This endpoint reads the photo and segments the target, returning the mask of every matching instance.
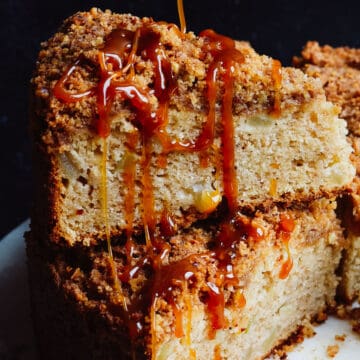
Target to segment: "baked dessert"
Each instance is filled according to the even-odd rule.
[[[346,47],[342,47],[334,48],[330,46],[321,46],[316,42],[308,42],[302,52],[302,57],[295,59],[295,64],[302,67],[307,74],[320,79],[324,87],[328,99],[341,108],[340,116],[347,121],[349,132],[348,138],[353,146],[354,152],[352,158],[357,170],[357,175],[352,186],[353,190],[351,194],[343,197],[340,200],[339,215],[342,219],[350,245],[346,252],[343,262],[341,293],[346,300],[351,301],[360,297],[360,226],[359,228],[360,196],[359,178],[360,170],[360,74],[359,68],[360,64],[360,49],[354,49]]]
[[[315,202],[305,209],[280,210],[273,208],[270,212],[249,217],[243,215],[237,219],[239,241],[233,239],[231,271],[227,272],[230,259],[223,259],[219,266],[217,257],[225,248],[216,248],[216,239],[219,235],[219,220],[202,222],[169,238],[170,253],[160,269],[142,268],[136,278],[128,274],[136,271],[136,265],[128,269],[124,260],[126,253],[123,243],[113,243],[113,255],[116,262],[120,279],[131,277],[124,292],[129,312],[123,310],[113,292],[113,279],[106,247],[68,248],[42,247],[32,233],[28,241],[31,286],[36,328],[41,358],[52,359],[173,359],[263,359],[278,345],[303,326],[307,326],[317,315],[333,305],[338,278],[335,274],[344,244],[342,229],[334,212],[335,202],[323,199]],[[136,251],[146,253],[146,245],[137,244]],[[223,275],[232,276],[223,285]]]
[[[42,46],[33,80],[32,127],[34,141],[35,193],[36,202],[27,241],[34,321],[42,358],[145,359],[260,359],[332,303],[338,281],[335,271],[346,242],[335,214],[335,196],[347,191],[356,172],[350,160],[352,149],[346,138],[346,122],[338,118],[338,108],[327,101],[320,82],[295,69],[282,67],[278,61],[257,54],[247,43],[237,42],[207,29],[198,36],[182,32],[174,25],[93,9],[68,18],[58,33]]]
[[[39,184],[50,184],[47,188],[39,188],[45,212],[36,216],[41,221],[49,240],[56,242],[63,241],[71,245],[78,241],[87,244],[106,237],[106,229],[115,236],[127,231],[143,231],[145,221],[154,231],[164,212],[170,214],[174,224],[183,227],[213,211],[225,194],[232,207],[267,208],[274,203],[290,204],[333,195],[346,187],[354,176],[354,170],[348,161],[351,149],[344,136],[346,132],[345,122],[339,120],[337,108],[327,101],[320,83],[304,76],[301,71],[290,68],[281,68],[279,62],[265,56],[260,56],[247,44],[234,42],[209,31],[197,37],[190,33],[183,34],[172,25],[155,23],[149,19],[93,11],[89,13],[80,13],[67,20],[60,31],[42,47],[33,83],[36,99],[33,126],[39,166],[38,177],[45,176]],[[106,225],[104,218],[104,204],[108,208]]]

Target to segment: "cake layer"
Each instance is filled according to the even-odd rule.
[[[133,244],[132,255],[126,255],[126,248],[119,240],[113,239],[113,260],[103,247],[75,247],[64,250],[52,245],[43,245],[29,233],[27,241],[30,279],[33,307],[41,358],[62,359],[172,359],[263,359],[275,347],[333,303],[338,278],[335,274],[345,244],[340,225],[334,211],[334,202],[321,200],[311,204],[307,209],[272,210],[264,214],[258,212],[253,218],[241,214],[229,224],[226,220],[201,222],[160,242],[155,255],[140,238]],[[114,284],[113,263],[120,282],[118,288]]]
[[[353,147],[352,160],[356,168],[357,175],[352,185],[352,194],[344,197],[340,200],[339,216],[341,217],[350,244],[345,253],[343,261],[341,292],[345,299],[350,301],[360,297],[360,182],[360,71],[360,49],[354,49],[346,47],[334,48],[330,46],[321,46],[316,42],[308,42],[302,52],[302,57],[295,59],[295,64],[302,67],[307,74],[320,79],[325,89],[327,98],[335,104],[341,107],[340,117],[346,119],[350,133],[348,137]]]
[[[33,80],[34,97],[32,126],[35,140],[35,162],[38,197],[33,221],[37,229],[43,228],[42,237],[56,242],[92,244],[107,237],[145,231],[155,235],[164,217],[170,219],[175,229],[186,227],[213,212],[223,200],[233,213],[236,209],[267,209],[273,204],[289,205],[295,202],[309,201],[325,195],[329,197],[345,189],[354,176],[354,169],[349,160],[351,148],[347,142],[345,121],[338,119],[338,109],[327,101],[320,83],[295,69],[281,67],[278,61],[257,54],[245,43],[236,43],[209,30],[197,36],[191,33],[183,34],[173,25],[93,9],[89,12],[76,14],[67,20],[57,34],[43,45]]]

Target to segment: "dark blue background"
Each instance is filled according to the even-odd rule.
[[[30,142],[28,136],[28,86],[40,42],[47,39],[58,27],[64,18],[79,10],[87,10],[93,6],[118,12],[129,12],[139,16],[150,16],[157,20],[164,20],[178,23],[176,0],[120,0],[112,1],[62,0],[0,0],[0,152],[0,237],[28,217],[31,204],[31,181]],[[278,58],[285,64],[289,64],[293,55],[298,54],[307,40],[318,40],[321,44],[360,46],[360,1],[294,1],[226,0],[216,1],[194,0],[184,0],[188,29],[197,33],[206,28],[212,28],[219,32],[238,39],[250,41],[259,52]]]

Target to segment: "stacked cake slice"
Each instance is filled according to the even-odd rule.
[[[346,139],[346,122],[338,118],[338,108],[327,101],[320,82],[295,69],[282,67],[278,61],[256,54],[250,46],[206,30],[198,36],[180,31],[175,25],[93,9],[89,12],[76,14],[64,22],[58,33],[42,46],[33,82],[33,131],[36,205],[32,216],[32,229],[27,239],[33,310],[42,358],[113,359],[117,358],[176,359],[260,359],[333,303],[338,280],[335,274],[346,242],[335,214],[335,197],[349,189],[356,171],[350,161],[351,148]]]
[[[352,185],[353,191],[351,195],[339,199],[339,216],[343,219],[343,224],[346,230],[346,235],[349,240],[349,247],[346,251],[342,268],[342,295],[349,301],[360,298],[360,194],[359,180],[360,168],[360,73],[360,50],[343,47],[335,48],[328,46],[321,47],[317,42],[310,42],[304,47],[301,58],[295,59],[296,65],[301,66],[308,75],[319,78],[323,85],[328,99],[341,108],[340,116],[347,121],[349,132],[348,137],[354,148],[353,161],[357,169],[357,175]]]

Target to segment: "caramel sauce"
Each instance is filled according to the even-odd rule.
[[[237,308],[241,308],[245,307],[246,303],[246,299],[243,293],[241,292],[237,292],[235,295],[235,304]]]
[[[281,240],[285,248],[287,255],[286,261],[282,264],[281,269],[279,273],[279,279],[286,279],[288,276],[293,266],[293,262],[290,251],[289,247],[289,243],[291,235],[295,227],[295,221],[287,214],[281,214],[278,232],[278,236]]]
[[[151,343],[151,360],[155,360],[156,358],[156,338],[154,335],[156,331],[156,312],[155,314],[156,303],[157,299],[155,298],[151,305],[150,310],[150,323]]]
[[[219,271],[217,282],[207,282],[207,292],[206,305],[209,313],[210,323],[209,338],[215,338],[216,330],[225,328],[228,324],[224,314],[225,303],[224,290],[226,286],[238,286],[239,280],[234,272],[232,261],[237,255],[237,247],[240,241],[261,241],[265,235],[263,229],[237,214],[238,187],[235,170],[235,147],[234,124],[232,115],[234,83],[234,74],[237,64],[244,62],[244,57],[236,48],[234,40],[218,34],[211,30],[205,30],[200,35],[204,44],[202,51],[204,55],[210,54],[213,59],[207,71],[205,96],[208,103],[208,110],[203,127],[197,138],[188,140],[172,139],[167,131],[170,100],[178,89],[177,81],[159,35],[150,24],[139,28],[134,32],[122,29],[116,29],[110,33],[98,56],[99,80],[97,86],[86,91],[76,92],[66,87],[75,69],[83,64],[82,56],[69,67],[55,85],[53,92],[58,99],[67,103],[77,102],[89,96],[96,96],[97,112],[95,127],[98,136],[103,138],[103,156],[101,162],[101,203],[114,287],[132,338],[140,337],[144,326],[143,320],[139,320],[136,314],[145,312],[150,308],[150,331],[152,335],[152,359],[156,354],[156,340],[154,335],[156,327],[156,309],[159,298],[165,299],[171,306],[174,314],[174,331],[176,337],[185,339],[191,359],[196,359],[196,353],[191,347],[191,327],[192,309],[188,294],[185,301],[187,311],[186,326],[184,330],[184,304],[178,304],[174,298],[174,290],[188,288],[188,283],[196,271],[196,255],[192,256],[174,263],[167,264],[171,245],[166,241],[177,232],[171,215],[166,208],[161,214],[156,214],[151,169],[153,155],[153,138],[160,140],[162,151],[157,160],[161,167],[166,167],[166,155],[174,151],[199,153],[201,166],[208,166],[208,148],[213,145],[215,137],[218,98],[221,98],[221,142],[223,158],[220,165],[222,169],[224,194],[228,207],[228,215],[221,225],[212,249],[207,256],[216,259]],[[136,161],[130,157],[125,162],[122,176],[127,190],[125,197],[126,245],[127,261],[121,273],[117,272],[110,241],[110,231],[108,209],[106,169],[107,153],[107,138],[111,131],[112,108],[115,100],[125,100],[135,113],[133,123],[137,129],[135,135],[130,135],[127,145],[130,153],[135,152],[136,144],[140,141],[142,148],[142,158],[140,164],[142,172],[142,210],[147,253],[139,259],[133,259],[134,243],[132,239],[135,201]],[[152,275],[129,305],[125,302],[120,282],[127,283],[138,276],[145,267],[152,268]],[[137,56],[152,63],[154,75],[152,88],[140,87],[136,82],[135,63]],[[278,277],[285,278],[291,269],[292,262],[286,239],[290,238],[291,220],[283,218],[279,226],[279,234],[288,252],[288,258]],[[281,64],[274,60],[272,72],[275,92],[272,114],[278,117],[280,110]],[[186,31],[182,0],[177,0],[182,33]],[[242,307],[247,303],[243,293],[239,292],[235,305]],[[157,108],[153,106],[152,97],[157,99]],[[220,359],[220,347],[214,353]],[[180,31],[173,24],[168,27]],[[218,88],[221,80],[223,89]],[[159,230],[157,227],[161,215]]]
[[[183,287],[184,281],[189,281],[194,275],[197,270],[195,263],[196,259],[194,255],[183,259],[177,262],[166,265],[162,265],[158,262],[152,282],[151,290],[153,299],[159,297],[167,299],[172,299],[173,295],[173,290],[179,287]]]
[[[185,335],[183,324],[183,312],[174,297],[174,290],[178,288],[187,290],[187,283],[194,275],[196,271],[196,267],[194,264],[194,258],[193,256],[183,259],[177,262],[166,265],[162,265],[159,261],[155,268],[155,273],[150,288],[152,295],[152,304],[155,304],[158,298],[165,299],[172,307],[175,319],[174,326],[174,335],[179,338],[183,338]],[[187,319],[186,335],[188,339],[190,335],[188,326],[191,326],[191,317]],[[189,310],[191,315],[191,307]],[[185,305],[189,305],[187,302]]]
[[[157,157],[156,164],[158,168],[165,169],[167,167],[167,163],[168,163],[166,154],[159,154]]]
[[[183,327],[183,312],[177,303],[173,300],[171,304],[172,306],[175,318],[175,329],[174,333],[177,338],[181,338],[185,335]]]
[[[154,199],[152,182],[151,169],[151,156],[152,146],[151,142],[147,139],[143,139],[144,143],[143,148],[143,159],[142,166],[143,174],[142,178],[143,196],[142,207],[143,205],[143,220],[146,238],[146,242],[148,249],[150,249],[154,240],[154,236],[156,221],[155,217],[154,204]]]
[[[210,320],[211,326],[209,329],[209,333],[208,335],[209,339],[214,339],[216,334],[216,330],[222,329],[226,327],[227,323],[224,313],[225,303],[224,294],[222,290],[214,283],[208,282],[208,289],[207,293],[208,297],[207,301],[208,313]]]
[[[214,360],[222,360],[221,352],[221,348],[219,344],[217,344],[214,348]]]
[[[239,280],[234,272],[232,261],[237,255],[237,246],[242,241],[253,241],[258,242],[265,238],[265,231],[259,226],[255,224],[247,218],[240,216],[233,216],[221,224],[219,233],[218,233],[212,255],[218,262],[219,276],[219,284],[208,283],[209,290],[208,294],[207,305],[211,322],[211,326],[209,332],[209,337],[214,338],[216,330],[225,328],[227,324],[224,314],[225,305],[224,300],[223,287],[230,285],[236,287],[238,286]],[[238,306],[242,307],[246,305],[246,299],[241,292],[237,297],[236,301]]]
[[[200,35],[205,40],[205,49],[213,55],[214,59],[208,71],[206,80],[207,84],[207,96],[209,103],[209,111],[207,125],[208,132],[204,140],[213,142],[214,134],[216,110],[217,90],[217,78],[222,69],[224,70],[223,78],[224,86],[224,92],[222,104],[222,114],[221,118],[223,127],[222,136],[223,158],[223,176],[224,194],[231,212],[235,211],[237,203],[238,186],[237,185],[235,169],[235,151],[234,124],[232,116],[233,86],[234,87],[233,73],[235,64],[244,62],[244,57],[235,47],[235,41],[227,37],[218,34],[211,30],[205,30]]]
[[[136,164],[135,157],[131,154],[135,149],[136,145],[138,141],[138,133],[134,132],[129,135],[127,145],[130,151],[125,157],[123,167],[123,181],[127,190],[125,193],[125,200],[124,198],[125,208],[126,234],[127,238],[126,246],[127,250],[127,256],[132,257],[134,246],[132,237],[133,231],[133,225],[135,206],[135,191],[136,169]]]
[[[108,216],[108,206],[107,183],[107,139],[103,139],[102,146],[102,153],[100,165],[100,169],[101,179],[100,178],[101,203],[102,215],[105,227],[105,234],[107,242],[110,258],[113,258],[112,251],[110,243],[110,228]]]
[[[53,93],[56,98],[66,103],[72,103],[77,102],[89,96],[94,94],[95,90],[91,89],[81,92],[74,92],[66,88],[66,86],[71,76],[77,68],[83,65],[84,61],[83,57],[79,57],[71,66],[69,66],[61,77],[56,83],[53,89]]]
[[[188,288],[187,283],[185,283],[185,292],[184,290],[185,296],[185,305],[187,309],[186,323],[185,340],[185,344],[189,347],[190,357],[191,358],[192,349],[191,348],[191,339],[192,319],[192,305]]]
[[[275,117],[279,117],[281,114],[281,93],[280,93],[282,78],[281,70],[282,66],[280,61],[274,59],[273,62],[272,69],[272,73],[271,73],[273,81],[274,87],[274,99],[273,108],[271,112],[271,114]]]
[[[183,2],[182,0],[177,0],[177,4],[178,12],[180,23],[180,29],[182,33],[186,33],[186,23],[184,11]]]
[[[203,168],[207,168],[209,165],[209,156],[208,151],[202,151],[200,152],[199,153],[199,159],[200,167]]]
[[[163,211],[161,218],[160,225],[160,231],[162,235],[163,236],[167,238],[171,237],[171,236],[175,235],[176,231],[176,228],[175,223],[172,217],[167,208],[166,207]]]

